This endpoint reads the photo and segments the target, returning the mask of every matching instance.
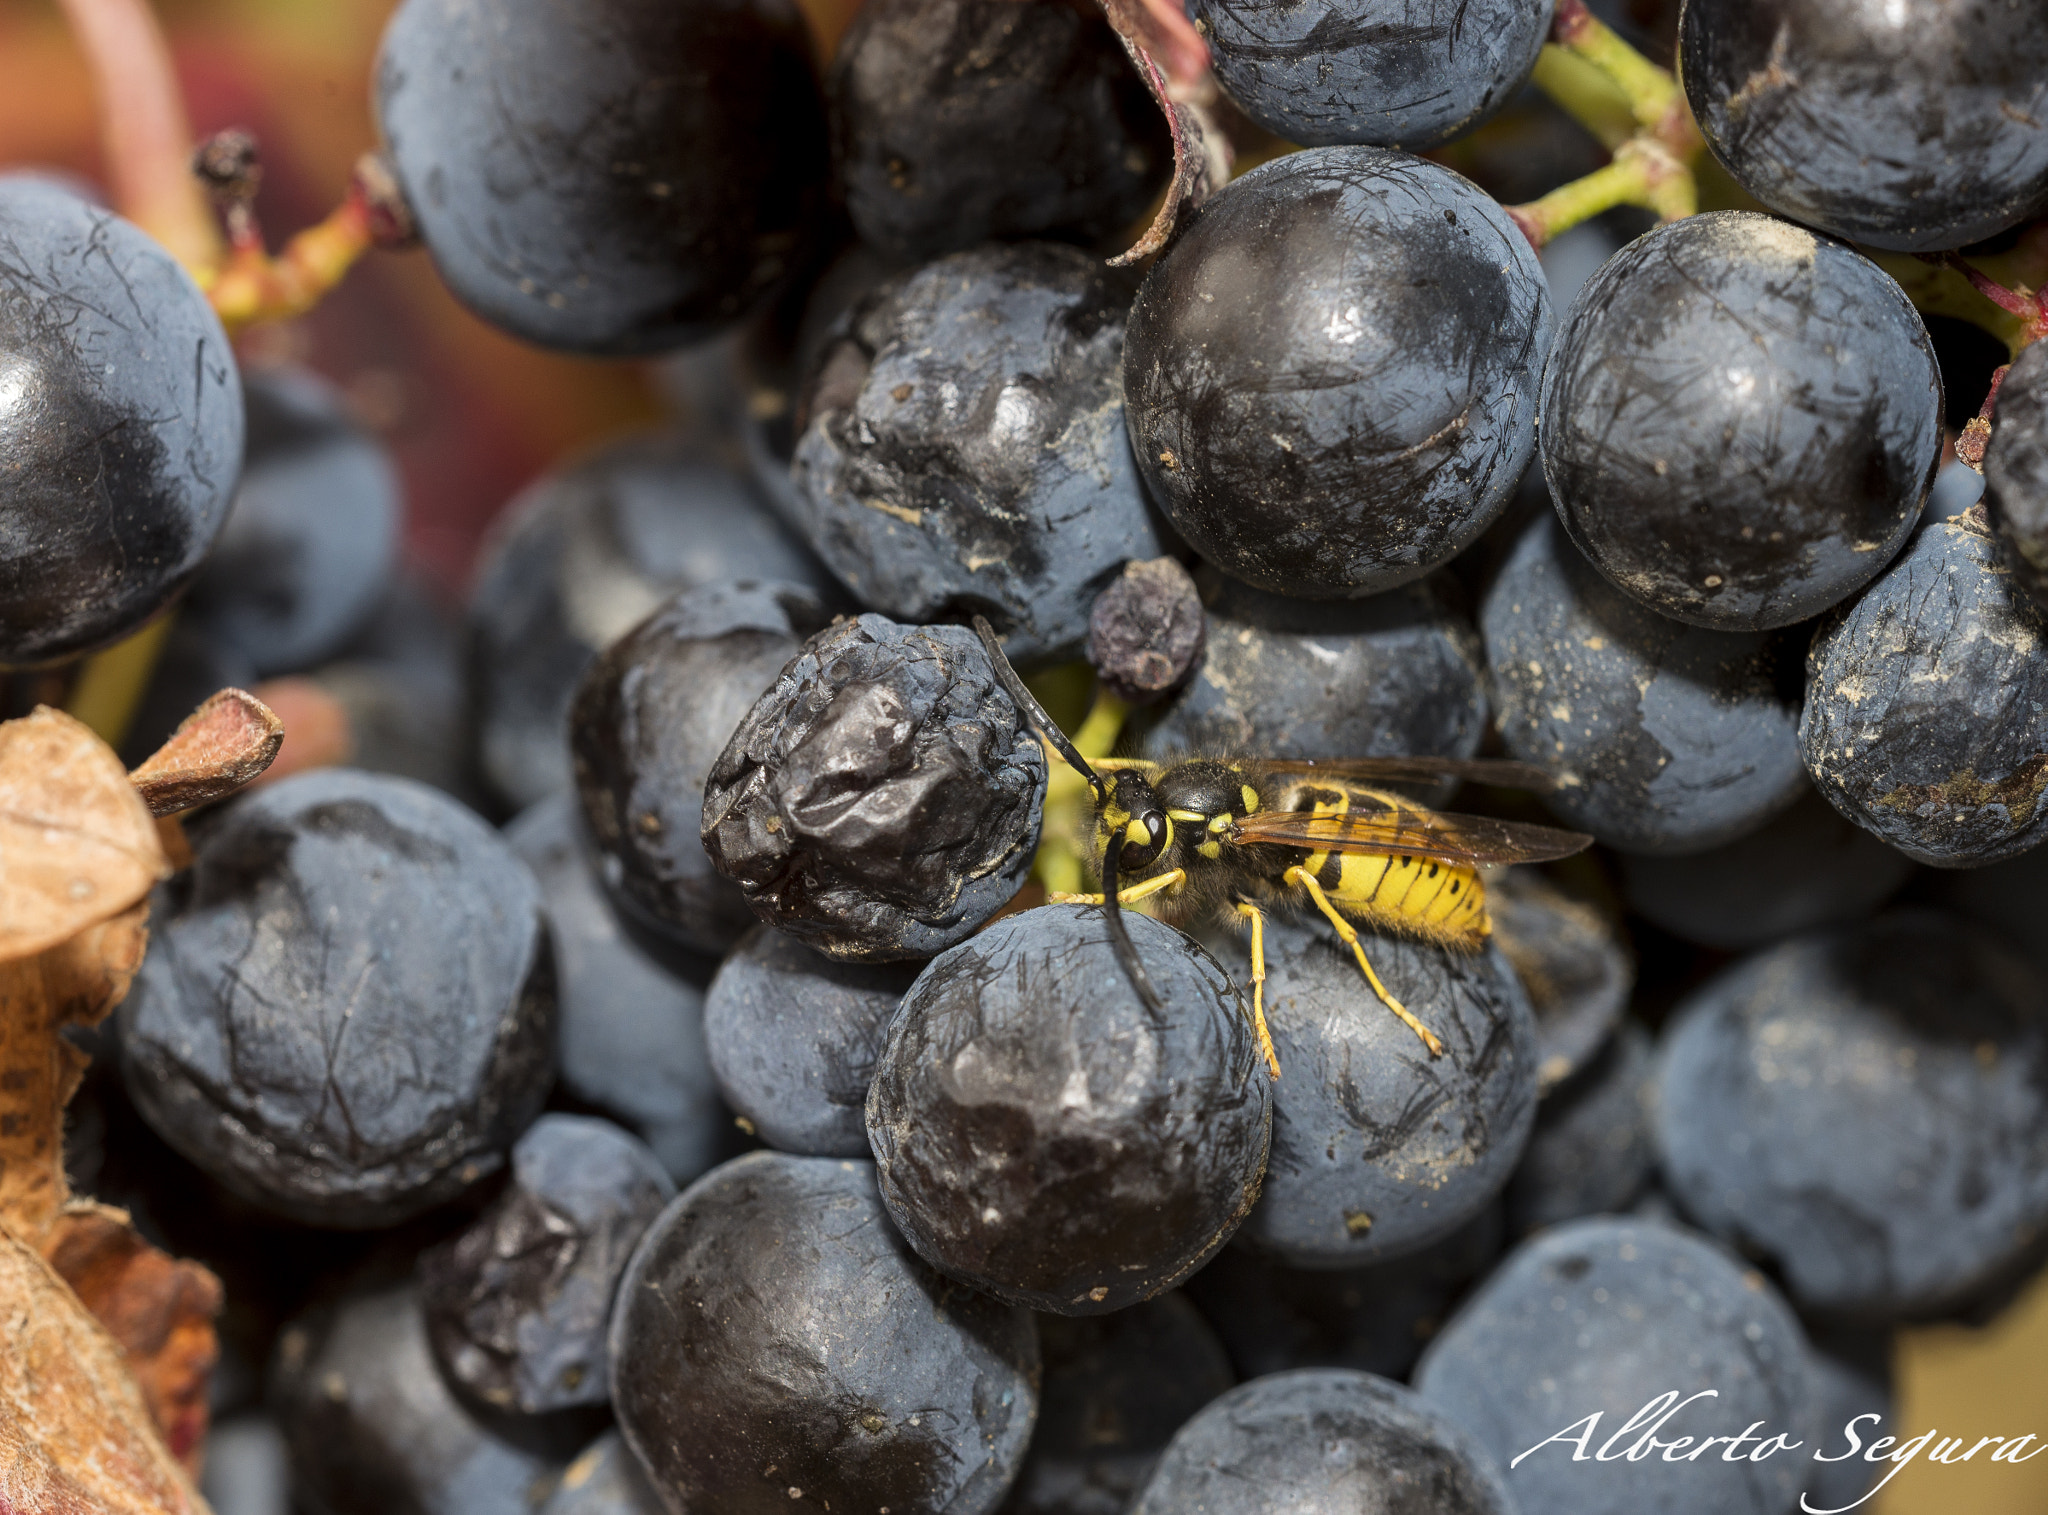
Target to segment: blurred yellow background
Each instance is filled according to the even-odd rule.
[[[645,422],[660,410],[651,378],[637,365],[585,362],[527,348],[475,321],[444,292],[424,255],[374,256],[318,312],[288,328],[251,334],[248,346],[306,362],[343,386],[361,417],[385,434],[407,476],[409,551],[451,596],[463,590],[479,536],[491,517],[523,483],[563,455]],[[367,84],[378,37],[394,0],[159,0],[197,132],[241,125],[257,132],[267,170],[258,210],[273,244],[319,217],[340,198],[356,155],[373,143]],[[1907,1438],[1931,1427],[1956,1436],[2048,1434],[2048,1279],[2042,1279],[1989,1328],[1939,1327],[1903,1333],[1899,1349],[1900,1401],[1893,1432]],[[102,179],[94,100],[87,73],[51,0],[0,0],[0,168],[37,166]],[[2048,1515],[2048,1455],[2029,1463],[1908,1466],[1866,1510],[1901,1515]],[[856,0],[804,0],[822,45],[835,41]]]

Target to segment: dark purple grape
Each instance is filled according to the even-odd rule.
[[[1370,1374],[1342,1369],[1304,1369],[1257,1378],[1214,1401],[1180,1429],[1129,1510],[1131,1515],[1264,1515],[1348,1515],[1365,1510],[1396,1515],[1512,1515],[1518,1508],[1499,1469],[1472,1432],[1405,1387]]]
[[[397,571],[402,501],[396,468],[383,446],[351,419],[338,392],[303,369],[256,370],[245,376],[246,453],[239,487],[213,552],[194,583],[185,605],[210,633],[249,661],[259,676],[305,671],[339,652],[378,609]]]
[[[1914,871],[1912,860],[1846,820],[1811,789],[1790,808],[1750,834],[1711,850],[1680,857],[1623,856],[1618,860],[1622,890],[1630,909],[1677,937],[1722,951],[1748,951],[1801,931],[1859,920],[1897,893]]]
[[[1274,1089],[1272,1149],[1263,1191],[1242,1232],[1246,1243],[1292,1267],[1339,1269],[1400,1259],[1444,1240],[1489,1207],[1506,1185],[1529,1139],[1537,1105],[1535,1028],[1529,1002],[1503,955],[1493,948],[1476,954],[1365,931],[1365,952],[1389,990],[1447,1045],[1444,1056],[1435,1059],[1369,988],[1350,954],[1319,921],[1306,927],[1276,921],[1266,927],[1265,1011],[1283,1072]]]
[[[953,626],[904,626],[872,613],[836,623],[809,639],[742,720],[703,784],[700,843],[721,877],[737,884],[756,917],[831,956],[851,961],[886,962],[928,957],[965,940],[1016,894],[1035,858],[1047,775],[1045,752],[973,632]],[[636,813],[621,809],[620,835]],[[675,822],[663,822],[680,849]]]
[[[1020,662],[1072,657],[1085,643],[1093,601],[1130,560],[1159,557],[1165,549],[1131,458],[1117,378],[1130,282],[1074,248],[1044,242],[986,246],[944,257],[880,289],[851,309],[806,376],[805,425],[792,468],[803,534],[826,564],[868,607],[905,621],[930,622],[986,613]]]
[[[1660,1048],[1655,1127],[1666,1185],[1687,1213],[1730,1244],[1773,1263],[1801,1307],[1886,1322],[1953,1309],[2031,1253],[2048,1215],[2048,983],[1997,937],[1957,917],[1921,909],[1795,938],[1744,960],[1706,984],[1679,1007]]]
[[[535,1122],[512,1148],[510,1182],[478,1220],[457,1237],[420,1255],[419,1278],[430,1340],[441,1371],[464,1392],[506,1416],[524,1419],[609,1402],[606,1330],[617,1286],[632,1249],[676,1191],[652,1150],[607,1121],[552,1113]]]
[[[1538,1112],[1534,1133],[1507,1190],[1509,1224],[1517,1236],[1584,1216],[1625,1211],[1650,1181],[1655,1164],[1649,1109],[1651,1057],[1649,1036],[1632,1021],[1609,1043],[1601,1056],[1547,1096]]]
[[[872,0],[858,9],[835,54],[828,85],[837,172],[850,218],[865,243],[899,256],[924,258],[1000,238],[1052,237],[1089,243],[1115,234],[1137,219],[1165,181],[1173,156],[1162,119],[1128,56],[1092,0]]]
[[[1204,569],[1201,579],[1210,625],[1205,654],[1184,689],[1161,706],[1143,747],[1149,756],[1164,758],[1192,753],[1245,753],[1278,757],[1338,758],[1411,755],[1474,756],[1485,731],[1487,702],[1483,653],[1471,622],[1446,583],[1433,578],[1352,603],[1309,602],[1266,593]]]
[[[1301,151],[1262,165],[1210,198],[1147,278],[1130,313],[1123,358],[1125,405],[1134,451],[1154,498],[1187,541],[1224,572],[1273,593],[1308,598],[1353,598],[1377,593],[1421,576],[1474,541],[1505,507],[1534,448],[1538,381],[1551,342],[1552,314],[1546,283],[1529,243],[1493,201],[1457,174],[1426,161],[1374,148],[1342,147]]]
[[[1240,1376],[1246,1379],[1304,1367],[1345,1367],[1404,1380],[1456,1301],[1497,1260],[1505,1242],[1504,1204],[1496,1202],[1447,1238],[1394,1261],[1357,1268],[1300,1269],[1272,1262],[1241,1242],[1233,1243],[1190,1279],[1185,1291],[1200,1306],[1227,1347]]]
[[[452,1198],[503,1166],[509,1145],[534,1118],[554,1077],[555,997],[548,941],[534,878],[484,821],[441,793],[403,780],[346,769],[309,771],[234,801],[198,838],[196,865],[178,880],[136,987],[119,1011],[123,1074],[138,1108],[171,1145],[254,1206],[310,1225],[384,1227]]]
[[[1621,1021],[1636,981],[1636,964],[1625,932],[1605,910],[1564,890],[1533,868],[1517,867],[1488,883],[1486,900],[1496,939],[1529,997],[1536,1020],[1539,1059],[1537,1077],[1539,1094],[1546,1097],[1597,1058]]]
[[[536,874],[554,948],[559,1004],[558,1058],[562,1088],[574,1101],[608,1115],[639,1134],[678,1183],[688,1183],[734,1150],[731,1113],[719,1098],[707,1052],[701,977],[710,973],[709,961],[656,950],[631,930],[605,895],[569,795],[556,795],[525,812],[504,829],[505,840]]]
[[[830,1503],[836,1510],[991,1515],[1017,1474],[1038,1407],[1039,1349],[1032,1314],[953,1284],[914,1256],[888,1220],[870,1163],[757,1152],[726,1163],[690,1186],[657,1220],[628,1266],[610,1331],[613,1401],[623,1436],[670,1507],[735,1515],[782,1515]]]
[[[417,1290],[406,1286],[356,1294],[287,1328],[280,1341],[273,1394],[291,1453],[291,1501],[315,1515],[360,1515],[368,1510],[407,1515],[530,1515],[532,1491],[552,1485],[557,1469],[549,1460],[496,1437],[454,1397],[435,1368]]]
[[[468,611],[481,769],[494,790],[522,808],[572,784],[567,720],[577,681],[601,653],[678,592],[748,580],[799,583],[828,598],[837,592],[830,575],[772,514],[754,489],[712,450],[675,432],[629,436],[533,483],[506,507],[483,546]]]
[[[1283,138],[1306,145],[1369,144],[1421,152],[1464,135],[1499,110],[1527,79],[1552,26],[1552,0],[1276,0],[1193,0],[1188,12],[1208,40],[1217,77],[1234,101],[1258,124]]]
[[[423,241],[452,292],[479,315],[529,342],[581,352],[621,355],[655,351],[691,342],[747,313],[795,265],[811,235],[828,162],[823,106],[802,14],[790,0],[581,0],[571,5],[525,0],[479,8],[465,0],[405,0],[386,27],[378,65],[376,104],[388,151]]]
[[[1132,1494],[1145,1482],[1174,1433],[1192,1415],[1234,1384],[1228,1357],[1199,1312],[1180,1293],[1170,1293],[1108,1316],[1079,1318],[1045,1315],[1038,1320],[1043,1369],[1039,1421],[1004,1515],[1121,1515]]]
[[[1680,72],[1693,113],[1713,153],[1745,189],[1769,207],[1800,221],[1876,247],[1910,251],[1960,248],[2020,223],[2048,204],[2048,32],[2036,7],[2013,0],[1904,0],[1844,6],[1833,0],[1686,0],[1680,23]]]
[[[831,958],[759,923],[741,937],[721,965],[705,996],[703,1034],[720,1091],[763,1141],[778,1150],[805,1155],[867,1157],[870,1151],[865,1123],[866,1098],[891,1018],[923,965],[916,963],[850,963]]]
[[[1767,1280],[1703,1237],[1671,1225],[1602,1217],[1573,1221],[1540,1233],[1517,1248],[1460,1309],[1426,1351],[1413,1381],[1425,1400],[1465,1429],[1504,1468],[1521,1509],[1531,1515],[1629,1515],[1668,1510],[1694,1515],[1788,1515],[1812,1466],[1808,1459],[1821,1430],[1806,1341],[1796,1318]],[[1615,1438],[1652,1401],[1666,1395],[1665,1409],[1691,1397],[1659,1430],[1647,1429],[1655,1411]],[[1649,1435],[1666,1444],[1689,1438],[1672,1454],[1624,1455]],[[1777,1437],[1803,1445],[1751,1461],[1758,1445]],[[1568,1441],[1590,1432],[1589,1448],[1575,1461],[1575,1446]],[[1747,1429],[1750,1441],[1740,1450],[1724,1445]]]
[[[735,734],[810,634],[826,622],[824,608],[808,591],[787,583],[722,582],[683,591],[617,641],[587,668],[576,689],[568,733],[582,821],[594,843],[606,893],[627,915],[667,939],[696,951],[720,953],[751,924],[748,901],[708,856],[698,832],[707,779]]]
[[[1551,495],[1571,538],[1619,589],[1663,615],[1724,631],[1762,631],[1810,618],[1847,597],[1880,573],[1909,537],[1940,463],[1942,387],[1937,362],[1917,312],[1891,277],[1848,246],[1755,212],[1716,212],[1659,226],[1611,258],[1581,289],[1552,352],[1543,387],[1542,459]]]
[[[1566,539],[1555,518],[1537,517],[1520,540],[1487,595],[1479,618],[1494,679],[1497,722],[1510,754],[1550,772],[1560,782],[1543,800],[1560,818],[1619,850],[1652,855],[1682,855],[1722,844],[1761,826],[1806,791],[1797,748],[1799,632],[1728,632],[1687,625],[1644,608],[1611,584]]]
[[[1117,958],[1101,911],[1081,905],[1049,905],[1005,917],[930,963],[906,995],[889,1028],[868,1095],[866,1125],[888,1214],[918,1253],[935,1267],[1001,1299],[1064,1316],[1114,1312],[1176,1286],[1227,1241],[1256,1201],[1267,1158],[1273,1099],[1244,1003],[1220,966],[1194,941],[1160,922],[1133,914],[1127,927],[1167,1015],[1142,1002]]]
[[[2048,342],[2035,342],[2012,363],[1999,389],[1994,431],[1982,462],[1986,514],[2006,547],[2014,576],[2042,608],[2048,608]]]
[[[192,579],[219,532],[236,486],[244,440],[243,399],[236,361],[220,323],[200,291],[164,248],[128,222],[40,179],[17,175],[0,180],[0,478],[0,666],[34,665],[73,656],[124,636],[162,608]]]
[[[1980,506],[1921,530],[1908,551],[1861,598],[1818,630],[1808,656],[1807,700],[1799,724],[1799,745],[1814,786],[1847,818],[1913,859],[1939,867],[1975,867],[2016,856],[2048,840],[2048,756],[2048,610],[2023,591]]]

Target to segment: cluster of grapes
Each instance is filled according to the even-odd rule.
[[[379,446],[309,374],[239,370],[219,308],[162,245],[61,183],[0,176],[0,660],[10,707],[63,696],[77,660],[154,623],[155,676],[120,745],[145,755],[214,687],[262,682],[306,751],[330,756],[204,815],[73,1114],[71,1178],[225,1278],[218,1409],[264,1412],[289,1443],[293,1505],[318,1515],[625,1515],[824,1510],[1065,1515],[1411,1510],[1443,1515],[1766,1514],[1850,1508],[1901,1465],[1832,1455],[1890,1406],[1891,1333],[1917,1320],[1988,1317],[2040,1269],[2048,1231],[2048,302],[2048,25],[2017,0],[1690,0],[1643,39],[1676,50],[1674,77],[1577,1],[866,0],[822,79],[788,0],[403,0],[381,51],[384,199],[475,313],[530,342],[605,357],[664,354],[683,417],[543,478],[505,512],[458,633],[398,573],[396,477]],[[1301,846],[1243,843],[1273,762],[1325,784]],[[1565,862],[1479,874],[1472,836],[1527,837],[1548,816],[1600,844]],[[1383,852],[1367,900],[1339,845],[1371,806],[1438,840]],[[1468,951],[1384,888],[1426,869],[1480,922]],[[1489,828],[1436,814],[1456,779],[1521,765],[1555,780],[1539,798],[1475,785]],[[2014,361],[1967,371],[1920,312],[1983,325]],[[1191,809],[1130,799],[1187,753],[1220,797]],[[1350,760],[1419,759],[1391,795],[1345,777]],[[232,1515],[255,1510],[224,1444],[208,1485]],[[1121,916],[1082,898],[1106,843]],[[1660,1456],[1588,1457],[1630,1421]],[[1609,151],[1559,137],[1531,79]],[[1570,181],[1512,207],[1492,196],[1543,171]],[[1197,855],[1237,871],[1205,894]]]

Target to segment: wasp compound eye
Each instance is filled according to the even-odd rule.
[[[1125,828],[1125,843],[1119,855],[1119,871],[1124,874],[1136,873],[1151,866],[1171,842],[1172,822],[1161,810],[1153,809],[1130,821]]]

